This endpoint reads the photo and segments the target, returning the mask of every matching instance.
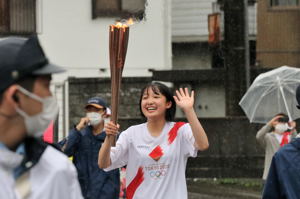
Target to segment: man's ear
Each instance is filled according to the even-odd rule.
[[[19,98],[16,93],[12,96],[13,98],[13,99],[17,104],[19,102]]]
[[[6,101],[7,100],[10,103],[12,103],[16,105],[19,103],[19,96],[18,87],[17,85],[13,85],[11,86],[7,89],[6,90],[4,93],[4,97]]]

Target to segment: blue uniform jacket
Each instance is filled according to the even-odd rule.
[[[300,138],[296,138],[295,140],[281,148],[273,157],[267,180],[264,188],[263,195],[263,199],[300,199]]]
[[[73,161],[78,172],[78,176],[83,195],[85,199],[119,199],[120,183],[120,175],[118,169],[107,172],[104,171],[98,167],[98,156],[99,150],[107,134],[104,131],[100,134],[96,136],[93,135],[91,126],[88,126],[80,131],[75,128],[71,130],[65,144],[63,148],[63,152],[69,156],[73,156]]]

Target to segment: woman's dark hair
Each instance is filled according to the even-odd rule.
[[[31,92],[33,91],[34,82],[35,82],[38,76],[31,75],[17,81],[17,82],[15,83],[19,85],[28,91]]]
[[[152,82],[148,84],[141,90],[141,93],[139,103],[140,112],[143,118],[145,118],[145,116],[142,111],[141,107],[141,103],[143,96],[144,92],[149,89],[153,89],[151,90],[156,94],[161,94],[166,97],[166,101],[169,102],[171,102],[171,106],[168,110],[167,108],[165,116],[166,121],[173,121],[175,116],[176,108],[176,104],[171,91],[167,86],[161,83],[157,82]]]
[[[280,113],[275,116],[283,116],[279,118],[278,117],[278,122],[284,123],[288,123],[289,122],[289,118],[286,114],[282,113]]]

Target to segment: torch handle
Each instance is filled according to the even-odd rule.
[[[118,117],[119,95],[119,93],[121,85],[122,73],[125,61],[125,60],[127,49],[129,33],[129,28],[127,27],[123,27],[119,28],[114,26],[110,26],[110,30],[109,37],[110,37],[109,46],[110,54],[109,52],[110,58],[111,80],[111,121],[117,125]],[[109,136],[109,142],[110,140],[112,146],[115,146],[115,136]]]

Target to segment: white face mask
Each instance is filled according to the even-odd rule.
[[[288,126],[289,127],[287,123],[280,123],[275,126],[275,131],[279,133],[282,133],[288,130]]]
[[[89,121],[92,126],[96,126],[97,125],[101,122],[103,121],[102,115],[100,113],[94,112],[89,112],[85,115],[89,118]]]
[[[47,98],[42,98],[32,93],[21,87],[17,88],[24,94],[31,98],[36,100],[42,103],[42,112],[32,116],[30,116],[22,110],[17,107],[16,109],[17,113],[21,115],[24,118],[26,130],[28,134],[29,135],[35,137],[41,137],[51,122],[52,121],[56,119],[59,109],[56,100],[53,96],[45,97]]]

